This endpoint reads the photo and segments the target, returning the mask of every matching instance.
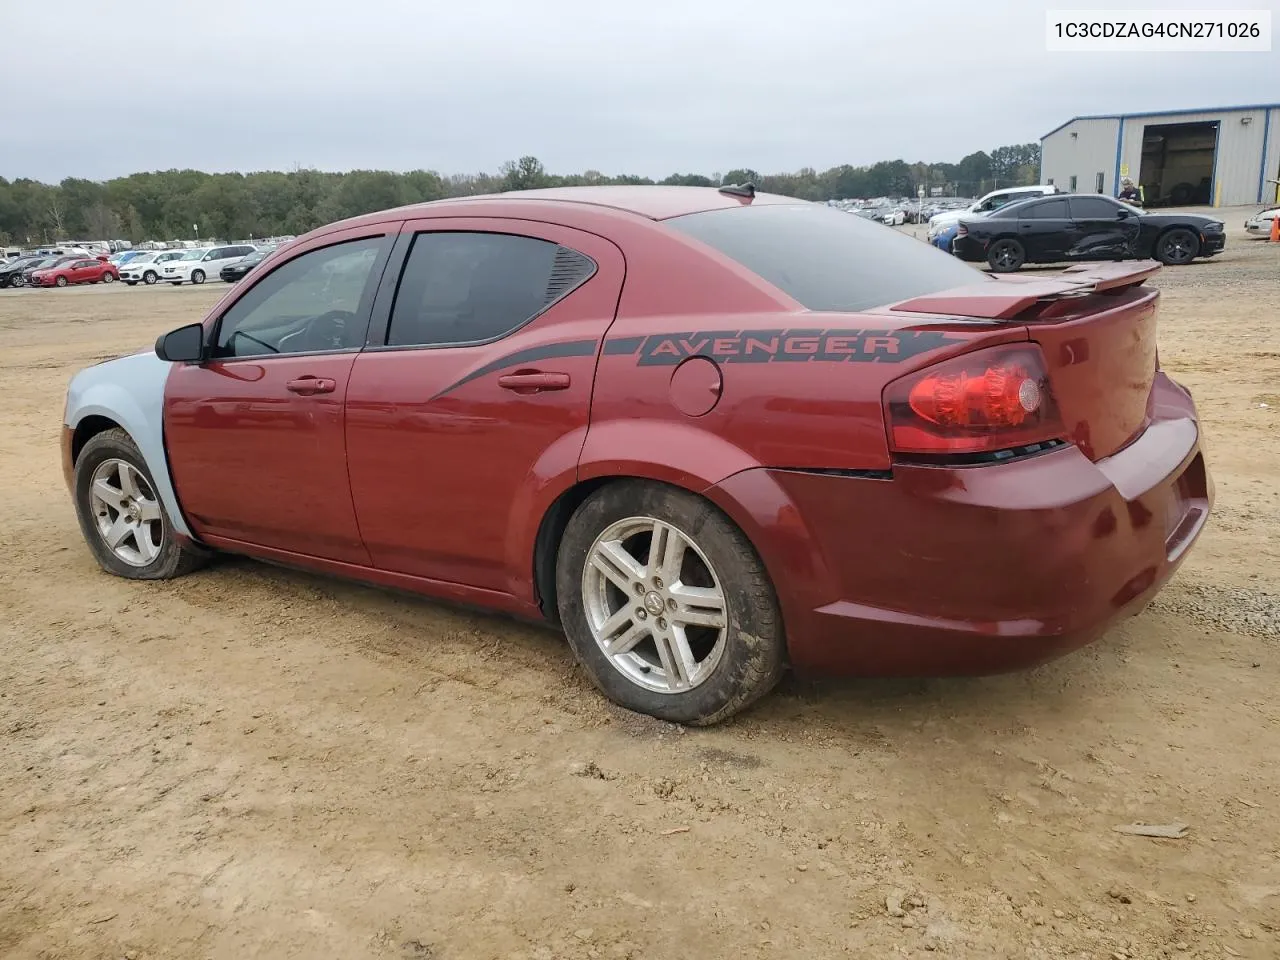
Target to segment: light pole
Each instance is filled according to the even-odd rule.
[[[193,233],[195,241],[198,245],[199,240],[198,233],[198,224],[193,224]]]

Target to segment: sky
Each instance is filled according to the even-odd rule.
[[[1,177],[57,181],[68,176],[104,179],[143,170],[433,169],[444,174],[496,171],[502,162],[532,153],[552,172],[631,173],[659,178],[673,172],[711,174],[745,166],[765,173],[897,159],[952,162],[975,150],[1035,140],[1072,116],[1280,101],[1280,46],[1268,53],[1048,53],[1045,48],[1045,9],[1074,6],[1068,1],[824,0],[273,0],[128,0],[51,4],[0,0]],[[1280,30],[1280,0],[1236,0],[1234,6],[1268,9]],[[1130,6],[1214,7],[1213,0],[1136,4]]]

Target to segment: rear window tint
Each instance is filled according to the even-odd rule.
[[[829,207],[809,204],[781,204],[732,208],[691,214],[666,220],[666,224],[718,250],[778,288],[809,310],[851,312],[888,304],[958,286],[983,282],[990,278],[928,244],[887,227]]]

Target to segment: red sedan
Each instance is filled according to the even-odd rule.
[[[1191,395],[1161,371],[1156,350],[1157,264],[1099,264],[1035,278],[990,278],[925,244],[833,209],[738,188],[571,188],[446,201],[359,217],[317,230],[272,254],[204,319],[161,336],[155,350],[85,369],[69,385],[63,461],[87,544],[106,571],[147,580],[189,572],[214,551],[236,552],[560,624],[587,674],[618,704],[675,722],[713,723],[768,692],[787,666],[809,674],[921,675],[992,672],[1040,663],[1095,639],[1120,617],[1140,610],[1170,577],[1205,524],[1213,498]]]
[[[118,269],[114,265],[101,258],[82,258],[64,262],[56,266],[33,272],[28,279],[31,286],[53,286],[64,287],[70,284],[87,283],[110,283],[119,279]]]
[[[63,287],[71,283],[113,283],[120,278],[119,270],[115,270],[115,265],[95,257],[83,257],[78,260],[69,260],[43,270],[37,270],[28,277],[28,284],[34,287]]]

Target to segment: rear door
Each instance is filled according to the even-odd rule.
[[[616,312],[625,270],[621,251],[602,237],[551,224],[483,218],[439,218],[405,223],[399,247],[402,263],[394,256],[375,307],[370,346],[356,359],[347,396],[347,442],[352,492],[360,528],[375,566],[386,570],[511,594],[530,595],[531,557],[519,554],[512,531],[545,506],[539,499],[550,480],[575,469],[586,434],[598,347]]]
[[[343,409],[352,365],[366,338],[372,298],[399,222],[328,235],[309,242],[239,293],[212,323],[212,359],[202,364],[175,364],[166,383],[164,421],[166,447],[178,497],[197,534],[214,542],[220,537],[234,547],[262,547],[297,555],[368,565],[353,510],[347,472]]]
[[[1073,225],[1072,244],[1067,253],[1069,259],[1115,259],[1132,256],[1138,232],[1138,220],[1118,204],[1097,196],[1073,196],[1068,199]]]
[[[1062,198],[1050,198],[1018,208],[1018,233],[1027,254],[1028,262],[1050,262],[1063,259],[1069,244],[1068,232],[1072,228],[1067,201]]]

